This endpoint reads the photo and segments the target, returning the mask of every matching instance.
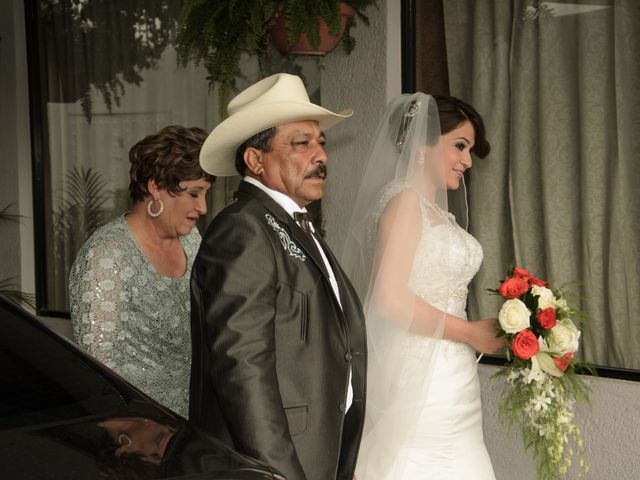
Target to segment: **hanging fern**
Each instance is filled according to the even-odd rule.
[[[186,0],[181,14],[176,42],[177,57],[180,64],[186,66],[189,61],[193,61],[196,65],[203,63],[207,71],[210,87],[219,84],[220,112],[222,117],[231,92],[241,54],[262,55],[267,49],[268,32],[275,14],[275,2],[268,0],[245,1],[235,0],[226,1],[214,0]]]
[[[270,37],[270,30],[279,14],[287,15],[289,31],[288,42],[294,45],[301,33],[305,33],[313,47],[320,43],[317,18],[322,17],[328,25],[331,34],[338,35],[340,28],[340,0],[186,0],[181,11],[176,42],[177,57],[179,65],[186,66],[190,61],[197,65],[201,64],[207,69],[210,88],[218,85],[219,117],[224,119],[227,106],[235,80],[239,73],[238,66],[241,55],[246,54],[260,57],[269,51]],[[358,17],[368,25],[368,19],[362,12],[364,8],[376,4],[375,0],[350,0],[343,2],[354,8]],[[347,54],[353,50],[355,42],[349,31],[356,24],[353,17],[349,19],[343,40]]]

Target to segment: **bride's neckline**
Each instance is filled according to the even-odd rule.
[[[457,224],[455,215],[447,210],[440,207],[435,201],[433,197],[435,197],[435,193],[429,197],[421,192],[419,188],[414,184],[405,179],[403,180],[394,180],[389,186],[389,191],[391,192],[395,191],[392,196],[407,188],[414,190],[417,194],[421,202],[422,203],[433,211],[444,220],[444,218]]]

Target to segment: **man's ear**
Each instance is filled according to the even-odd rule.
[[[252,147],[247,147],[244,153],[244,161],[246,165],[248,170],[255,176],[259,176],[263,173],[264,169],[263,162],[263,152],[257,149]]]

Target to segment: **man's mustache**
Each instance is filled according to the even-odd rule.
[[[327,177],[328,171],[326,165],[319,165],[315,170],[309,173],[304,177],[307,178],[315,178],[324,179]]]

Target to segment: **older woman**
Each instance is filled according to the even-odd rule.
[[[70,303],[74,337],[79,345],[157,401],[185,417],[188,412],[188,396],[191,355],[189,282],[191,269],[201,238],[195,226],[196,220],[207,211],[205,196],[215,178],[199,168],[199,151],[207,135],[202,129],[169,126],[137,143],[130,150],[130,195],[134,204],[131,211],[96,230],[79,251],[70,273]]]

